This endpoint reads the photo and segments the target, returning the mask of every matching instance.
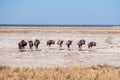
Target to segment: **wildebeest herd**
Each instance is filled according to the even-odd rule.
[[[39,43],[40,45],[40,40],[36,39],[34,42],[31,40],[28,41],[29,46],[30,50],[32,50],[34,45],[36,50],[37,48],[38,50]],[[25,46],[27,46],[27,42],[25,40],[21,40],[18,44],[19,50],[21,51],[25,49]],[[79,51],[83,50],[82,49],[82,46],[85,45],[85,41],[86,40],[82,39],[78,41],[77,46],[78,44]],[[46,44],[46,45],[50,47],[50,46],[55,44],[55,41],[53,40],[48,40]],[[72,40],[68,40],[66,43],[66,45],[68,49],[69,50],[70,50],[70,46],[71,46],[73,41]],[[61,48],[64,42],[64,40],[58,40],[56,44],[60,47],[58,48]],[[88,43],[88,47],[89,49],[93,47],[94,46],[96,46],[96,42],[92,42],[94,41]]]

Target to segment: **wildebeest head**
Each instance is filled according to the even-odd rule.
[[[83,49],[82,48],[82,45],[85,45],[85,40],[82,39],[77,43],[79,47],[79,50]],[[82,49],[80,49],[80,48],[81,48]]]
[[[91,43],[94,45],[92,46],[96,46],[96,42]]]
[[[83,44],[81,45],[85,45],[85,40],[81,39],[80,42]]]
[[[47,45],[51,46],[53,44],[54,46],[55,42],[54,40],[48,40],[47,43]]]
[[[38,49],[38,44],[39,46],[40,42],[37,38],[34,43],[35,48]]]
[[[29,40],[28,43],[32,45],[33,45],[33,41],[31,40]]]
[[[68,40],[66,44],[67,45],[71,45],[72,44],[72,40]]]
[[[64,41],[62,40],[58,40],[57,45],[60,45],[61,48]]]
[[[27,46],[27,42],[23,40],[21,40],[18,44],[18,46],[20,50],[24,49],[25,46]]]
[[[23,40],[21,40],[21,42],[23,46],[27,46],[27,42]]]
[[[79,46],[85,45],[85,40],[81,39],[78,43],[78,47]]]
[[[89,43],[88,44],[88,48],[92,48],[92,46],[96,46],[96,42],[91,42]]]
[[[71,46],[73,41],[72,40],[68,40],[66,43],[66,44],[68,47],[69,50],[70,44]]]
[[[32,49],[33,45],[33,41],[31,40],[28,41],[30,49]]]

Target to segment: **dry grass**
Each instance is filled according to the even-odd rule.
[[[97,65],[99,66],[85,67],[76,66],[72,67],[64,67],[48,68],[21,68],[5,67],[1,66],[0,69],[0,80],[120,80],[120,68],[118,67],[113,67],[106,65],[100,66],[102,65]]]
[[[120,28],[112,27],[108,27],[110,28],[104,27],[105,28],[101,27],[84,27],[86,28],[82,27],[0,27],[0,33],[22,33],[37,32],[51,32],[64,33],[62,32],[69,33],[77,33],[92,34],[103,34],[101,33],[106,34],[115,34],[120,33]]]

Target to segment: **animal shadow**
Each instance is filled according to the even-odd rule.
[[[68,51],[71,51],[75,49],[73,49],[68,49]]]
[[[40,49],[35,49],[35,51],[43,51]]]
[[[60,48],[62,49],[58,49],[61,50],[66,50],[64,49]]]
[[[27,52],[27,50],[20,50],[17,52]]]

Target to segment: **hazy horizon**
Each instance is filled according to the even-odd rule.
[[[50,24],[52,25],[48,24],[41,24],[43,25],[37,24],[0,24],[0,27],[120,27],[120,25],[74,25],[64,24],[65,25],[61,24],[63,25],[59,24]]]

